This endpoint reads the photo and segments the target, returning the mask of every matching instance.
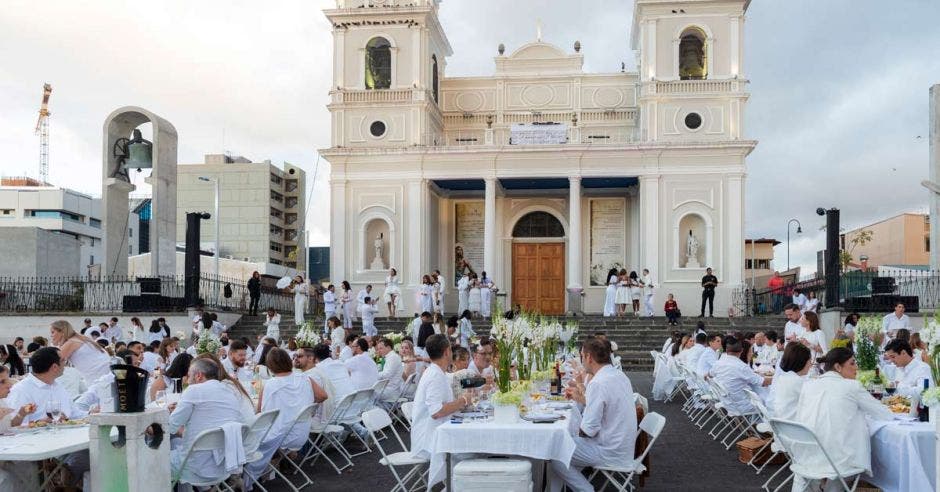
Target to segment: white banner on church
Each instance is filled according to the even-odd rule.
[[[567,143],[567,125],[563,123],[537,123],[527,124],[517,123],[511,125],[510,132],[510,145],[534,145],[557,144],[563,144]]]
[[[625,262],[625,200],[621,198],[590,199],[590,286],[603,286],[607,284],[607,273],[611,268],[622,269]]]
[[[455,202],[454,286],[463,274],[473,272],[479,275],[483,267],[484,231],[484,202]]]

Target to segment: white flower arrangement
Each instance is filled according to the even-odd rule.
[[[921,396],[921,401],[927,406],[931,408],[935,408],[940,406],[940,387],[933,387],[924,391]]]
[[[876,316],[862,316],[860,319],[856,327],[856,333],[866,337],[871,338],[881,333],[883,324],[882,319]]]
[[[298,332],[294,339],[299,347],[313,347],[321,342],[321,338],[318,329],[315,327],[313,322],[306,322]]]
[[[196,351],[197,355],[208,353],[215,356],[222,347],[222,344],[218,336],[208,330],[204,330],[207,332],[201,335],[198,340],[196,346]]]
[[[930,321],[920,332],[921,340],[927,344],[932,349],[936,347],[940,347],[940,324],[935,319]]]

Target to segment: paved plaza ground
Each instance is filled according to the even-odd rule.
[[[666,417],[668,423],[652,451],[651,474],[642,490],[650,492],[701,491],[758,491],[763,482],[776,468],[770,468],[758,477],[752,469],[737,461],[737,450],[725,450],[723,446],[707,437],[706,433],[692,425],[680,409],[681,403],[675,402],[665,404],[650,400],[651,411],[658,412]],[[395,483],[389,471],[378,463],[378,451],[354,459],[355,466],[347,470],[341,476],[321,462],[309,473],[316,484],[310,490],[326,490],[330,491],[353,490],[357,492],[391,490]],[[647,372],[628,373],[636,391],[647,396],[651,394],[652,375]],[[267,487],[271,492],[290,490],[281,483]]]

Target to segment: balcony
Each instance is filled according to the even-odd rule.
[[[643,95],[653,95],[657,94],[668,95],[674,95],[693,94],[697,95],[706,94],[722,94],[742,92],[747,82],[741,79],[730,79],[728,80],[688,80],[666,81],[654,81],[650,83],[646,83],[642,85]]]
[[[334,91],[332,94],[332,104],[360,104],[383,103],[407,103],[413,101],[412,89],[378,89],[376,90],[350,90]]]

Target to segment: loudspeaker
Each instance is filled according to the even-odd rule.
[[[873,277],[871,280],[871,288],[873,294],[892,294],[895,289],[895,278],[891,277]]]
[[[160,295],[161,291],[161,283],[160,278],[138,278],[137,281],[140,286],[141,295]]]
[[[200,233],[201,221],[204,215],[201,213],[186,213],[187,222],[185,248],[184,273],[184,298],[187,306],[195,306],[198,301],[199,295],[200,267]]]

